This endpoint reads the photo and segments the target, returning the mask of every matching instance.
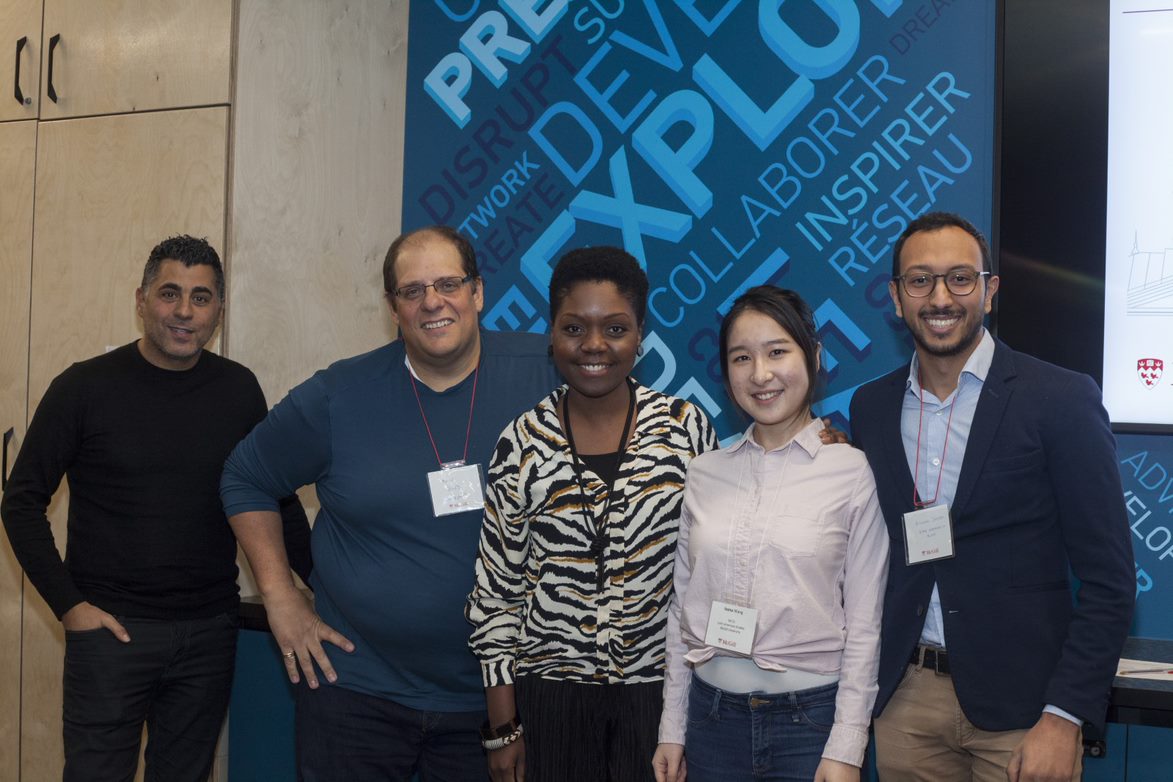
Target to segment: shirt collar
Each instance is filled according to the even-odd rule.
[[[968,358],[960,373],[962,378],[967,374],[984,384],[992,363],[995,351],[995,343],[988,330],[983,327],[982,336],[978,345]],[[910,365],[908,378],[906,380],[906,389],[911,391],[915,394],[921,390],[918,382],[919,368],[919,356],[914,352]],[[959,386],[962,381],[959,377]]]
[[[813,458],[823,444],[819,436],[824,427],[823,421],[816,417],[797,433],[791,442],[797,445]],[[732,454],[743,448],[749,448],[765,454],[764,449],[752,437],[754,426],[752,422],[742,435],[733,443],[724,449],[727,453]],[[788,447],[790,443],[777,449],[773,451],[781,451]]]

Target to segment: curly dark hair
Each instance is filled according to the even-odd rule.
[[[447,241],[454,246],[461,258],[462,268],[466,276],[471,274],[476,280],[480,278],[475,252],[470,242],[454,228],[442,225],[432,225],[402,234],[392,242],[386,254],[382,270],[385,292],[392,295],[397,287],[395,264],[403,247],[429,237],[437,237]]]
[[[629,301],[635,314],[638,325],[642,328],[646,314],[649,285],[648,278],[636,259],[621,248],[609,246],[596,246],[572,250],[563,255],[553,271],[550,283],[549,296],[551,323],[555,320],[563,302],[574,285],[584,281],[613,283],[621,295]]]
[[[814,400],[818,372],[817,356],[820,343],[812,310],[797,292],[771,285],[752,287],[736,299],[722,321],[719,332],[719,354],[722,377],[728,396],[734,400],[729,379],[728,360],[729,334],[738,316],[750,311],[759,313],[772,319],[787,332],[802,351],[808,378],[808,388],[804,403],[809,408]]]
[[[911,222],[898,238],[893,246],[893,256],[892,277],[900,276],[900,256],[906,240],[912,235],[919,232],[933,232],[949,227],[959,228],[974,238],[980,249],[982,264],[982,271],[992,272],[991,252],[987,240],[973,224],[958,214],[939,211],[924,214]]]
[[[209,266],[213,269],[216,292],[222,303],[225,297],[225,284],[224,271],[218,254],[205,238],[197,238],[187,235],[177,235],[165,239],[152,249],[144,268],[141,286],[144,290],[149,288],[157,277],[163,262],[170,260],[178,261],[188,268],[199,265]]]

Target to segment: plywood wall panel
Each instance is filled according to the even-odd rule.
[[[8,468],[23,439],[27,417],[26,401],[29,336],[29,301],[32,248],[34,175],[37,125],[35,121],[0,123],[0,198],[0,349],[0,434],[12,428],[14,435],[8,446]],[[5,536],[0,536],[0,780],[18,779],[19,749],[22,573]]]
[[[381,264],[386,248],[400,230],[406,61],[407,2],[352,3],[339,0],[291,3],[274,0],[243,0],[240,4],[231,187],[228,354],[256,371],[270,404],[276,404],[292,386],[333,361],[383,345],[393,333],[382,295]]]

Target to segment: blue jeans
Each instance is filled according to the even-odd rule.
[[[685,752],[689,782],[730,782],[768,780],[772,782],[809,782],[813,779],[834,721],[837,684],[780,694],[722,692],[693,675],[690,689]]]
[[[486,782],[488,775],[487,759],[480,743],[479,731],[486,718],[486,712],[436,712],[415,710],[388,700],[322,682],[318,689],[311,690],[303,680],[295,688],[296,752],[300,782],[408,782],[416,773],[421,782]]]
[[[135,777],[144,722],[147,728],[145,779],[149,782],[206,782],[212,769],[215,748],[230,698],[237,638],[236,611],[205,619],[168,621],[117,617],[132,637],[124,644],[104,628],[79,632],[67,631],[63,683],[63,730],[65,761],[64,782],[125,782]]]

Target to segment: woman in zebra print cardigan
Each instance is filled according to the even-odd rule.
[[[492,780],[622,782],[650,779],[662,698],[666,625],[682,490],[689,461],[717,444],[709,419],[694,404],[643,387],[629,377],[639,350],[649,282],[633,257],[618,248],[596,247],[572,251],[562,258],[551,277],[551,354],[566,383],[505,429],[489,466],[489,487],[474,588],[466,614],[475,626],[470,645],[481,662],[491,727],[485,739]]]

